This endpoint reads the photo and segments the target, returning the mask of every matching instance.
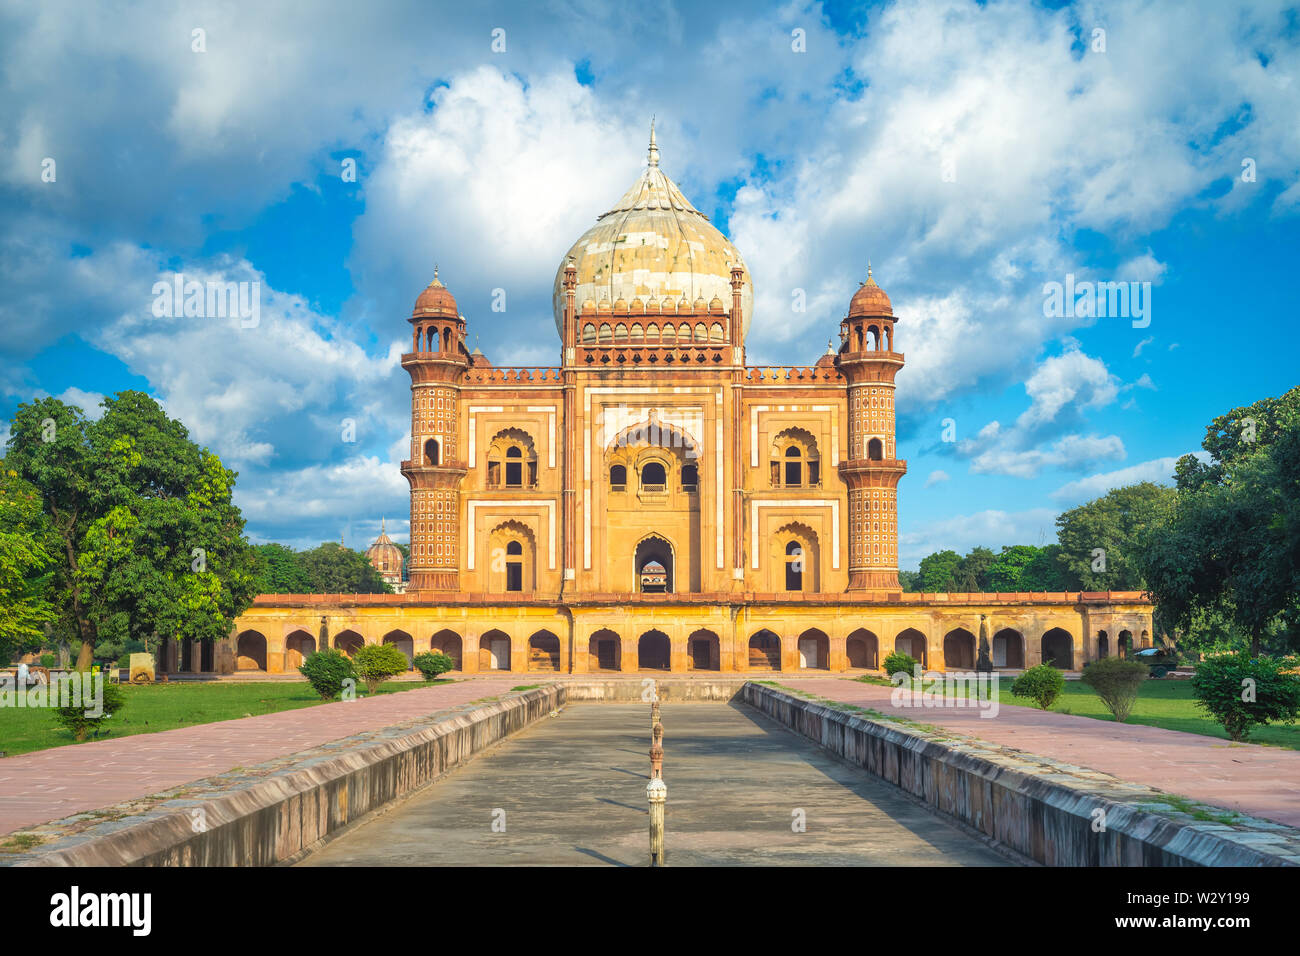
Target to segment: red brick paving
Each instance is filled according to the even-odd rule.
[[[1159,728],[1111,722],[1012,705],[1002,705],[996,718],[981,718],[974,708],[893,707],[890,702],[891,688],[840,679],[785,679],[772,675],[779,682],[818,696],[901,716],[1002,745],[1101,771],[1122,779],[1293,826],[1300,826],[1300,751],[1250,744],[1231,744],[1225,740]]]
[[[0,834],[155,793],[239,767],[247,767],[369,730],[378,729],[507,691],[518,683],[517,679],[468,681],[195,726],[113,740],[94,741],[0,759]]]

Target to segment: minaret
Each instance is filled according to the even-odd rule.
[[[896,459],[894,385],[895,374],[904,364],[904,355],[893,350],[894,315],[888,295],[875,283],[869,266],[866,280],[852,298],[847,318],[841,323],[841,347],[837,363],[848,381],[849,459],[841,463],[840,472],[849,488],[849,591],[899,592],[897,540],[897,483],[906,471],[906,462]]]
[[[470,361],[465,344],[465,323],[450,292],[438,278],[436,267],[434,279],[418,298],[409,321],[413,327],[413,351],[402,356],[402,365],[412,377],[411,459],[402,463],[402,472],[411,487],[409,590],[455,591],[460,589],[458,552],[460,536],[459,484],[468,469],[463,459],[460,431],[460,381]]]

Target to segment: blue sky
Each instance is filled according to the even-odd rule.
[[[396,359],[407,342],[409,308],[437,264],[470,323],[470,337],[498,364],[554,364],[559,354],[549,302],[553,273],[568,246],[640,173],[650,115],[657,115],[662,167],[733,240],[749,264],[758,297],[747,350],[751,364],[814,362],[832,336],[869,259],[900,316],[896,341],[909,360],[899,379],[902,565],[938,548],[1053,541],[1055,514],[1129,480],[1169,480],[1172,458],[1196,450],[1212,416],[1296,385],[1290,282],[1300,241],[1300,13],[1284,4],[906,2],[859,4],[534,3],[448,6],[424,3],[322,4],[308,23],[285,5],[0,4],[0,253],[0,414],[45,393],[94,409],[102,396],[129,387],[149,391],[240,474],[237,496],[255,540],[369,542],[383,516],[404,535],[408,381]],[[153,284],[178,270],[192,277],[262,283],[261,324],[153,316]],[[1043,286],[1070,275],[1093,281],[1151,282],[1151,322],[1045,316]],[[507,290],[506,312],[489,309],[495,288]],[[342,441],[342,420],[356,421],[356,441]],[[791,311],[793,290],[804,290],[807,311]],[[356,161],[356,182],[341,177],[344,160]]]

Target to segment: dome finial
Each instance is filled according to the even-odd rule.
[[[872,272],[870,258],[868,261],[868,270],[867,277],[868,281],[872,281]]]
[[[659,164],[659,151],[656,143],[655,130],[655,118],[652,114],[652,120],[650,133],[649,152],[648,165],[653,168],[657,168]]]
[[[381,516],[381,536],[386,533],[386,519]]]

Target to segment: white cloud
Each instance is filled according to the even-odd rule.
[[[1070,482],[1052,492],[1053,499],[1063,502],[1080,502],[1092,499],[1116,488],[1143,481],[1166,482],[1172,478],[1177,457],[1165,457],[1141,463],[1111,472],[1093,475]]]
[[[88,392],[74,386],[68,388],[56,397],[65,403],[78,406],[90,420],[97,420],[102,417],[104,410],[99,406],[106,396],[96,392]]]
[[[1045,468],[1077,470],[1126,457],[1123,443],[1118,435],[1101,436],[1076,433],[1060,435],[1063,430],[1084,423],[1083,411],[1113,404],[1122,387],[1103,362],[1082,352],[1075,341],[1067,340],[1065,352],[1042,361],[1024,383],[1030,404],[1011,427],[1005,428],[997,421],[988,422],[974,437],[956,443],[957,454],[970,460],[972,473],[1034,478]]]
[[[1071,434],[1041,447],[1022,449],[1007,448],[1002,443],[971,458],[971,472],[979,474],[998,474],[1024,478],[1033,478],[1046,468],[1078,470],[1106,461],[1122,460],[1126,454],[1122,440],[1117,436],[1088,436]]]
[[[1075,346],[1058,355],[1050,357],[1043,361],[1024,384],[1032,404],[1018,419],[1017,428],[1030,432],[1057,421],[1063,410],[1068,408],[1075,413],[1086,409],[1103,407],[1114,401],[1119,391],[1119,383],[1102,361],[1085,354]]]
[[[365,547],[376,534],[380,517],[387,517],[390,533],[399,541],[410,524],[403,516],[409,514],[409,489],[394,460],[358,455],[336,462],[274,473],[255,485],[238,489],[237,502],[250,526],[258,528],[263,538],[289,543],[296,547],[313,547],[321,540],[300,536],[303,529],[315,529],[337,541],[342,533],[349,547]]]
[[[1165,269],[1146,241],[1179,211],[1200,205],[1227,217],[1283,183],[1275,213],[1294,214],[1300,145],[1294,121],[1300,55],[1279,4],[1201,5],[1190,19],[1174,4],[1040,6],[943,0],[902,0],[877,10],[853,36],[832,36],[820,5],[790,4],[764,13],[721,2],[683,14],[671,5],[580,6],[578,15],[558,17],[545,5],[508,11],[509,54],[492,56],[480,12],[472,7],[328,5],[308,19],[277,5],[168,13],[127,5],[75,9],[52,2],[9,11],[0,41],[0,173],[8,188],[0,200],[0,352],[23,361],[71,332],[120,357],[195,434],[241,467],[241,493],[262,494],[277,473],[333,482],[370,482],[363,470],[328,471],[355,459],[390,459],[409,425],[406,382],[396,362],[410,306],[437,261],[470,321],[470,335],[496,363],[550,364],[558,352],[548,298],[559,256],[640,170],[648,114],[658,112],[664,166],[704,211],[730,213],[729,231],[754,273],[758,303],[749,344],[751,362],[813,360],[834,332],[869,256],[899,315],[901,413],[997,384],[1025,380],[1030,404],[1012,426],[988,425],[965,453],[975,469],[1030,476],[1047,467],[1080,468],[1124,456],[1119,436],[1085,435],[1081,414],[1114,401],[1119,384],[1100,361],[1073,347],[1035,367],[1034,358],[1079,321],[1042,317],[1041,284],[1072,270],[1161,282]],[[309,304],[318,289],[268,289],[261,331],[153,320],[146,311],[149,287],[166,259],[215,274],[256,278],[266,263],[200,260],[196,253],[218,232],[234,235],[294,189],[337,174],[339,153],[361,156],[360,214],[348,263],[356,293],[339,318]],[[1116,267],[1092,264],[1072,244],[1079,228],[1107,235]],[[1105,22],[1110,46],[1103,56],[1072,49],[1080,26]],[[29,373],[4,361],[0,388],[32,390]],[[356,417],[365,447],[339,446],[341,417]],[[59,182],[41,185],[35,164],[48,152],[59,161]],[[1260,182],[1246,185],[1234,173],[1244,155],[1258,158]],[[789,51],[790,24],[807,28],[810,54]],[[488,311],[491,289],[507,289],[509,312]],[[189,50],[195,24],[208,30],[208,53]],[[572,63],[585,59],[596,85],[576,83]],[[790,313],[792,288],[806,289],[808,312]],[[1203,199],[1224,178],[1232,188],[1218,199]],[[654,36],[630,55],[626,36]],[[942,180],[943,159],[954,161],[956,182]],[[731,210],[716,200],[739,184]]]
[[[1016,512],[989,510],[923,523],[913,529],[905,530],[899,535],[900,567],[915,569],[921,559],[933,552],[949,548],[963,555],[976,546],[986,546],[997,552],[1003,546],[1017,544],[1043,545],[1054,542],[1056,537],[1055,521],[1057,513],[1054,509],[1040,508]]]
[[[933,470],[927,478],[923,486],[925,489],[940,483],[952,480],[946,471],[940,470]]]
[[[1111,472],[1095,474],[1068,483],[1053,491],[1051,497],[1058,502],[1071,504],[1084,502],[1105,494],[1111,490],[1139,482],[1172,483],[1175,466],[1179,456],[1173,456],[1154,459]],[[1205,462],[1209,460],[1209,455],[1204,450],[1191,453]]]

